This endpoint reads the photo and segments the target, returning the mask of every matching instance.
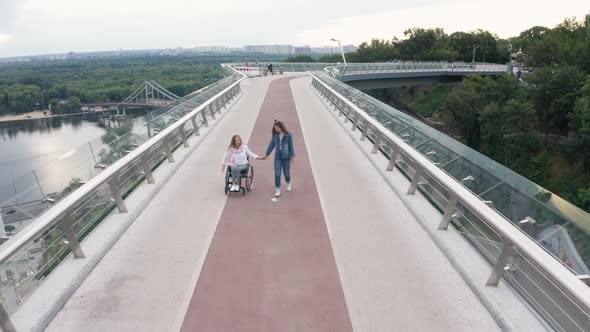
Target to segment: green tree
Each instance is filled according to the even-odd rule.
[[[400,53],[396,46],[397,40],[395,39],[391,41],[379,39],[373,39],[368,43],[364,42],[360,44],[356,52],[350,54],[349,58],[351,62],[379,62],[395,60],[400,58]]]
[[[316,62],[316,60],[309,55],[295,55],[297,56],[287,58],[285,61],[286,62],[306,63]]]
[[[566,130],[568,129],[568,116],[573,110],[579,90],[584,78],[583,74],[578,68],[569,66],[551,66],[538,69],[526,79],[530,85],[530,89],[537,112],[538,117],[544,126],[545,134],[545,146],[547,146],[548,138],[551,128]]]
[[[584,135],[590,135],[590,75],[586,78],[586,82],[580,89],[579,93],[580,97],[576,100],[576,104],[574,108],[574,112],[570,118],[570,129],[573,134]]]
[[[329,55],[323,55],[319,57],[318,62],[325,63],[335,63],[341,61],[342,61],[342,59],[341,55],[337,54],[331,54]],[[346,56],[349,57],[348,53]]]
[[[80,99],[77,97],[73,96],[68,99],[68,105],[67,107],[70,112],[76,112],[80,110]]]
[[[569,117],[569,124],[570,136],[572,136],[573,140],[572,144],[576,152],[575,154],[581,162],[587,173],[590,168],[590,76],[587,76],[586,83],[579,91],[580,96],[577,100],[573,111]]]
[[[431,29],[415,28],[410,28],[403,33],[406,39],[398,43],[402,59],[423,61],[440,60],[452,60],[452,54],[449,47],[448,35],[440,28]]]
[[[485,107],[485,100],[474,91],[467,89],[457,89],[451,93],[441,107],[441,112],[450,115],[451,119],[451,126],[461,135],[466,145],[478,150],[480,143],[480,123],[479,119],[481,110]]]
[[[525,99],[510,99],[502,108],[495,103],[491,103],[483,109],[480,119],[480,123],[482,135],[482,152],[505,165],[510,167],[524,160],[529,160],[532,152],[530,146],[534,134],[535,112],[533,105]],[[523,144],[528,147],[528,151],[522,151]],[[523,160],[514,160],[514,157],[519,158]]]
[[[49,100],[49,106],[50,110],[54,113],[60,113],[60,102],[58,99],[54,98],[53,98]]]

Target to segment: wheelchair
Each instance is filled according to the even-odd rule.
[[[254,168],[252,164],[248,163],[247,167],[241,171],[242,175],[241,180],[239,184],[243,197],[245,194],[253,189],[254,181]],[[231,172],[231,167],[227,166],[226,169],[225,182],[225,186],[224,191],[227,196],[230,188],[233,183],[233,178]]]

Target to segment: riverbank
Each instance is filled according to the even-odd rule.
[[[51,111],[33,111],[33,112],[11,115],[0,115],[0,122],[16,121],[23,120],[35,119],[44,118],[48,118],[52,116],[50,112]]]
[[[44,111],[35,111],[26,113],[11,115],[0,115],[0,122],[7,122],[27,120],[48,118],[61,117],[71,116],[75,115],[92,114],[106,112],[109,110],[99,110],[91,112],[82,112],[74,113],[60,114],[52,115],[48,109]]]

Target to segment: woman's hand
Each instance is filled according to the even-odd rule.
[[[221,165],[221,172],[223,173],[225,170],[225,165]]]

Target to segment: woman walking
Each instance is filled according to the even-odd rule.
[[[271,140],[267,149],[265,159],[272,153],[273,149],[275,150],[274,166],[275,174],[275,197],[280,197],[281,181],[281,170],[284,175],[287,186],[287,192],[292,190],[291,182],[290,167],[295,155],[292,136],[288,131],[285,125],[280,121],[275,121],[273,127]]]

